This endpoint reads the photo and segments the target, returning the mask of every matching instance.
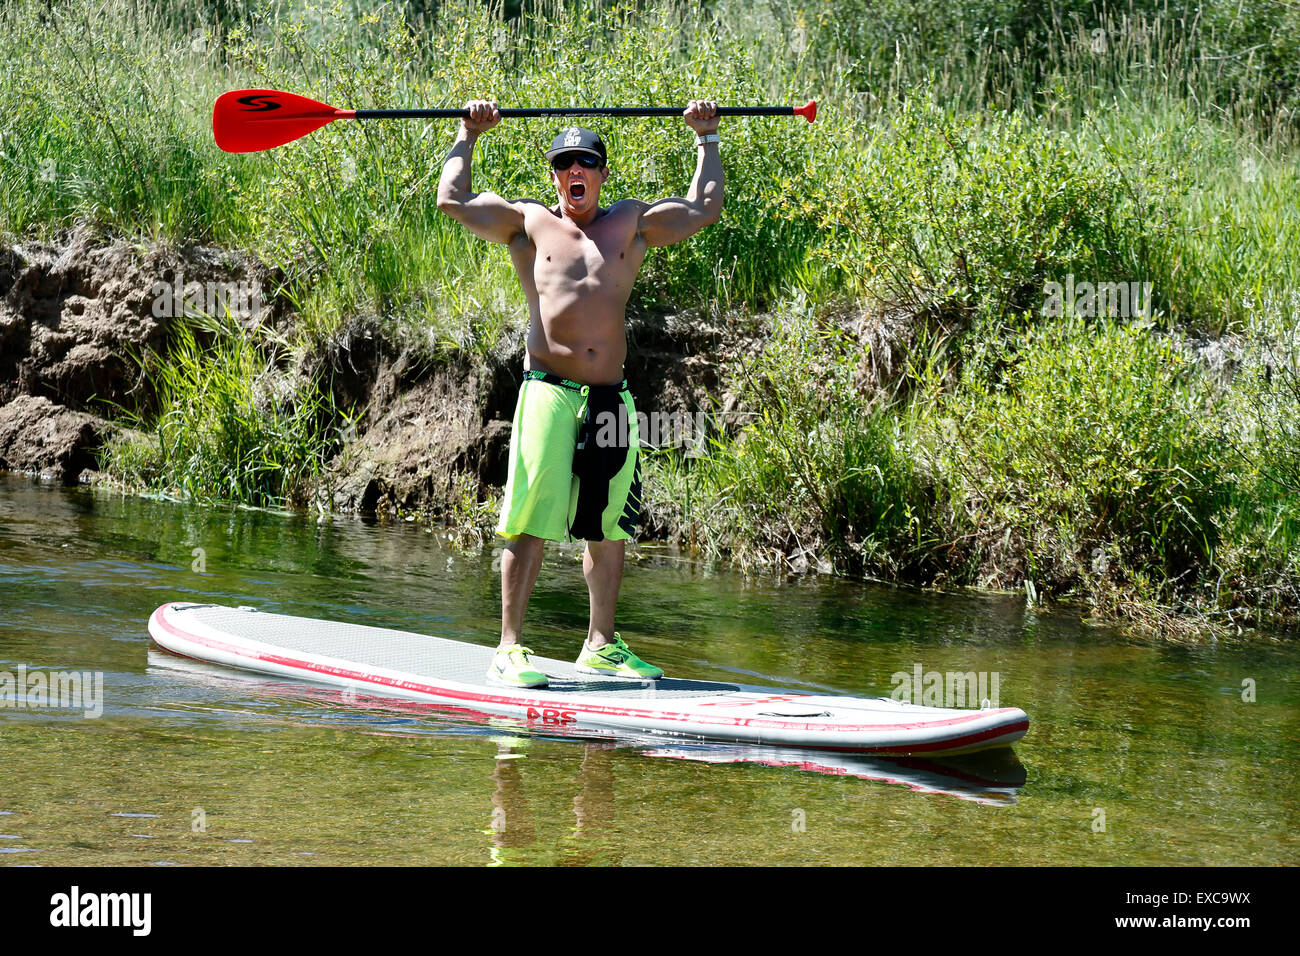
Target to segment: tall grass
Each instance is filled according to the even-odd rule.
[[[946,440],[934,445],[953,511],[954,530],[986,538],[999,528],[1018,542],[1026,564],[1018,573],[1047,579],[1049,587],[1069,586],[1112,562],[1121,575],[1147,571],[1158,580],[1177,579],[1209,564],[1218,544],[1218,520],[1227,504],[1233,468],[1221,456],[1220,424],[1206,412],[1207,395],[1185,355],[1141,325],[1102,323],[1092,330],[1069,322],[1038,327],[1028,338],[1009,376],[1008,388],[990,390],[977,383],[956,391],[935,423]]]
[[[651,252],[635,293],[644,305],[766,309],[799,288],[819,299],[876,291],[862,280],[862,233],[878,214],[897,234],[878,247],[905,280],[913,241],[931,258],[971,227],[1033,258],[1033,239],[1076,202],[1076,215],[1091,215],[1091,193],[1106,179],[1151,186],[1104,236],[1076,228],[1068,238],[1112,259],[1141,246],[1147,262],[1116,267],[1160,274],[1170,313],[1221,327],[1242,321],[1238,287],[1244,275],[1261,287],[1293,280],[1294,220],[1287,212],[1294,181],[1288,72],[1268,65],[1293,44],[1292,15],[1253,9],[1225,21],[1216,7],[1200,18],[1178,6],[1064,4],[1049,11],[995,2],[862,5],[858,0],[837,0],[814,13],[783,4],[535,4],[507,17],[500,6],[463,0],[440,5],[316,4],[230,0],[201,6],[104,0],[92,5],[17,0],[1,9],[0,69],[0,230],[49,233],[79,219],[94,219],[130,235],[242,245],[284,270],[308,340],[327,338],[346,315],[370,311],[430,348],[491,348],[502,327],[523,322],[524,306],[505,249],[488,247],[436,211],[436,184],[455,123],[339,123],[266,154],[232,156],[215,149],[208,126],[210,103],[223,89],[254,85],[290,89],[344,106],[455,105],[478,95],[508,103],[677,105],[705,93],[728,103],[822,100],[822,120],[810,129],[797,121],[754,119],[724,122],[727,205],[722,222],[686,243]],[[653,120],[603,124],[614,170],[603,199],[683,193],[694,168],[689,134],[681,123]],[[479,141],[474,187],[547,200],[553,195],[539,151],[555,132],[552,121],[511,121]],[[1268,56],[1241,70],[1225,37],[1268,40]],[[1220,140],[1213,150],[1182,152],[1173,128],[1181,122]],[[1016,261],[1002,285],[1023,287],[1050,263]],[[933,260],[922,267],[923,285],[966,280],[936,272]],[[928,223],[918,220],[917,200],[937,192]],[[1078,196],[1051,196],[1053,182],[1086,189]],[[917,110],[917,96],[943,105],[942,112]],[[1248,158],[1259,175],[1232,176]],[[963,182],[945,184],[950,159]],[[1164,138],[1146,139],[1152,117]]]
[[[1131,103],[1146,108],[1172,102],[1197,104],[1199,109],[1250,130],[1294,136],[1300,100],[1300,80],[1293,67],[1300,52],[1300,9],[1289,3],[1259,2],[1196,3],[1191,0],[1060,0],[1010,3],[1005,0],[875,0],[829,0],[814,13],[780,0],[766,6],[771,24],[787,43],[799,41],[840,77],[846,90],[858,91],[861,109],[886,111],[920,81],[935,82],[943,102],[961,110],[1006,109],[1034,111],[1046,122],[1075,120],[1090,110]]]
[[[42,4],[21,2],[0,7],[0,226],[9,233],[46,233],[80,219],[96,220],[131,234],[152,238],[229,240],[248,231],[236,197],[241,184],[238,170],[217,161],[218,151],[201,133],[205,103],[217,90],[213,68],[215,53],[204,32],[182,33],[145,4]]]
[[[660,464],[700,505],[686,516],[705,551],[732,554],[741,564],[759,567],[810,565],[897,578],[915,578],[935,535],[930,485],[918,468],[912,417],[893,403],[867,401],[856,383],[858,342],[836,326],[818,322],[811,314],[795,312],[785,317],[760,358],[744,371],[740,399],[752,417],[737,436],[713,441],[711,453],[695,460],[678,476]]]
[[[109,472],[136,483],[202,500],[231,500],[262,506],[304,506],[339,443],[334,429],[341,419],[325,391],[312,381],[298,381],[266,359],[239,329],[222,328],[199,335],[188,324],[174,326],[166,358],[151,355],[143,361],[152,369],[158,409],[156,415],[136,415],[132,423],[142,430],[107,445],[103,467]]]
[[[211,0],[204,4],[16,0],[0,10],[0,230],[41,235],[90,219],[129,236],[240,245],[283,271],[302,348],[312,349],[358,313],[373,314],[410,349],[487,351],[526,314],[506,249],[480,242],[436,210],[436,184],[455,123],[339,123],[268,153],[232,157],[215,149],[208,124],[212,99],[228,87],[282,87],[347,107],[456,106],[475,96],[510,104],[680,104],[705,94],[724,103],[821,101],[818,124],[769,119],[723,121],[727,198],[723,220],[686,243],[651,252],[634,293],[642,307],[775,311],[782,319],[769,347],[739,383],[754,420],[699,460],[656,459],[682,536],[757,563],[812,561],[909,580],[1015,584],[1029,578],[1047,593],[1083,592],[1117,607],[1128,600],[1289,613],[1300,606],[1300,556],[1291,472],[1297,406],[1275,353],[1286,332],[1261,324],[1262,303],[1288,301],[1300,284],[1296,119],[1300,5],[1258,2],[914,0],[742,3],[371,3]],[[255,384],[271,380],[254,344],[227,335],[207,350],[183,339],[158,373],[168,399],[155,459],[138,442],[117,461],[197,494],[294,501],[331,447],[313,383],[299,383],[289,404],[268,403]],[[683,193],[694,169],[691,135],[678,120],[600,123],[612,156],[603,201]],[[553,194],[540,153],[559,123],[514,120],[478,141],[474,188],[549,200]],[[1155,325],[1136,330],[1107,315],[1063,325],[1045,311],[1047,282],[1150,282]],[[792,308],[794,300],[904,318],[917,334],[905,388],[860,375],[869,340],[837,326],[833,310]],[[1252,358],[1239,382],[1213,391],[1180,334],[1239,336]]]

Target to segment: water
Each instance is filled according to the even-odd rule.
[[[1139,642],[1080,624],[1072,611],[1030,612],[1018,598],[981,595],[941,595],[840,581],[758,582],[728,573],[707,573],[662,548],[637,548],[625,575],[619,627],[642,656],[683,677],[790,684],[863,695],[888,695],[895,672],[997,671],[1000,702],[1027,710],[1031,731],[1014,751],[953,761],[887,761],[620,737],[563,738],[504,719],[485,725],[424,706],[342,698],[338,692],[183,663],[149,648],[146,617],[165,601],[195,599],[495,643],[500,599],[491,553],[461,555],[417,527],[201,506],[50,487],[0,474],[0,670],[103,672],[103,715],[88,718],[79,710],[0,706],[0,862],[55,865],[332,864],[1291,864],[1298,863],[1299,650],[1263,637],[1195,649]],[[540,655],[572,657],[585,630],[587,606],[579,552],[552,549],[530,607],[526,640]],[[1254,681],[1256,702],[1242,701],[1246,680]]]

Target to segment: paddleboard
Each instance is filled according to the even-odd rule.
[[[548,687],[529,689],[491,685],[484,680],[495,648],[396,630],[263,612],[253,608],[176,602],[161,605],[149,619],[149,632],[156,645],[176,655],[254,672],[344,688],[362,694],[431,702],[460,711],[510,717],[549,731],[613,730],[779,747],[797,747],[866,754],[957,754],[1010,746],[1028,731],[1028,717],[1020,708],[1002,707],[974,710],[923,707],[891,699],[812,694],[796,690],[669,677],[650,682],[578,674],[572,663],[533,655],[531,663],[549,677]]]

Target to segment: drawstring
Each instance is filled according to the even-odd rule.
[[[583,421],[586,417],[589,399],[590,386],[586,385],[582,385],[579,390],[582,397],[582,405],[577,417],[579,422]]]

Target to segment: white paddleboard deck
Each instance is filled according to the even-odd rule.
[[[971,710],[921,707],[890,699],[818,695],[794,690],[672,678],[643,682],[578,674],[571,663],[533,655],[531,664],[548,675],[549,686],[535,689],[503,687],[485,683],[494,648],[407,632],[207,604],[171,603],[159,607],[148,621],[151,637],[160,648],[182,656],[251,671],[352,689],[358,693],[432,702],[476,715],[512,717],[548,730],[594,728],[654,733],[775,746],[792,746],[876,754],[955,754],[1007,746],[1022,738],[1028,730],[1028,716],[1018,708]]]

